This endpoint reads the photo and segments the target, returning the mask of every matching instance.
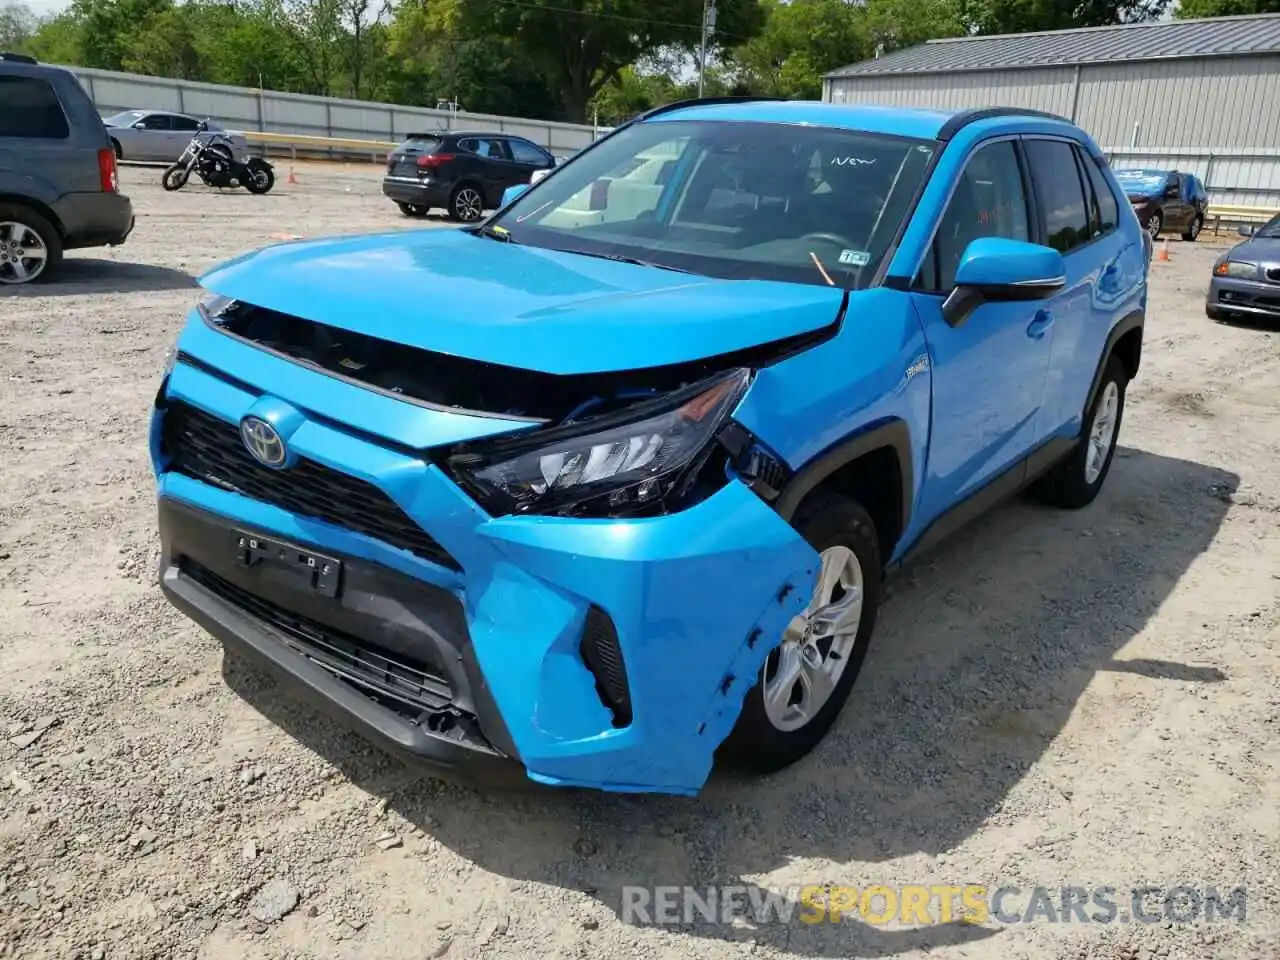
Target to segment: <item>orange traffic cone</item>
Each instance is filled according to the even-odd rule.
[[[1168,244],[1168,239],[1164,240],[1156,259],[1160,261],[1169,261],[1170,259]]]
[[[287,184],[292,185],[297,185],[298,182],[295,175],[293,167],[291,163],[287,180]]]

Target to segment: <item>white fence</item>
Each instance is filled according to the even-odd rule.
[[[72,67],[103,116],[127,109],[165,110],[214,119],[229,129],[361,140],[401,141],[408,133],[454,129],[474,129],[522,136],[560,155],[577,151],[595,139],[597,131],[590,126],[406,106],[305,95],[145,76],[86,68]]]

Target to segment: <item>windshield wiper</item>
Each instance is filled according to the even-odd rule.
[[[618,254],[601,253],[572,249],[563,251],[570,253],[618,262],[641,266],[650,267],[687,274],[692,273],[690,270],[670,265]]]

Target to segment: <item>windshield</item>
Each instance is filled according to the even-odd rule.
[[[653,121],[634,125],[594,146],[520,198],[494,225],[502,227],[513,242],[563,251],[630,260],[721,278],[775,280],[856,288],[868,284],[909,209],[936,148],[932,142],[829,128],[771,123],[711,121]]]
[[[1260,238],[1280,239],[1280,215],[1277,215],[1255,231],[1254,236]]]
[[[124,111],[105,118],[104,123],[117,126],[130,126],[146,115],[144,111],[134,110],[136,111]]]

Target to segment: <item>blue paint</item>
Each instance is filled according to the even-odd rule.
[[[287,437],[290,451],[378,486],[457,560],[462,570],[447,569],[385,543],[167,471],[158,441],[162,411],[152,420],[151,449],[160,495],[202,507],[234,522],[370,560],[450,591],[462,602],[475,656],[528,777],[540,783],[627,792],[698,793],[770,650],[810,596],[818,555],[773,508],[734,476],[701,502],[664,516],[634,519],[491,515],[424,452],[534,430],[526,422],[421,406],[300,365],[217,331],[193,313],[179,339],[179,349],[225,377],[179,362],[166,382],[164,393],[234,425],[249,413],[265,418]],[[906,428],[910,519],[887,560],[897,560],[933,521],[1051,436],[1076,437],[1087,391],[1108,336],[1121,318],[1145,308],[1147,280],[1141,230],[1119,194],[1119,229],[1065,255],[1032,243],[986,237],[970,244],[959,261],[960,281],[991,288],[1062,276],[1062,290],[1049,298],[982,302],[958,327],[943,318],[944,295],[912,287],[952,188],[974,151],[992,138],[1048,134],[1071,139],[1097,157],[1096,143],[1070,124],[1039,118],[999,117],[966,125],[944,146],[879,283],[850,294],[843,317],[828,340],[758,370],[732,416],[792,469],[801,470],[849,438],[891,423]],[[315,240],[267,248],[222,265],[202,278],[211,291],[326,324],[439,352],[555,374],[600,373],[697,360],[832,325],[844,297],[838,288],[777,282],[719,280],[437,230]],[[826,125],[925,139],[936,137],[948,114],[814,103],[739,103],[685,107],[649,121],[756,122]],[[577,649],[591,607],[603,609],[616,626],[630,684],[633,722],[615,729]],[[660,203],[670,206],[688,171],[676,171]],[[571,413],[586,423],[596,410],[593,398]]]

